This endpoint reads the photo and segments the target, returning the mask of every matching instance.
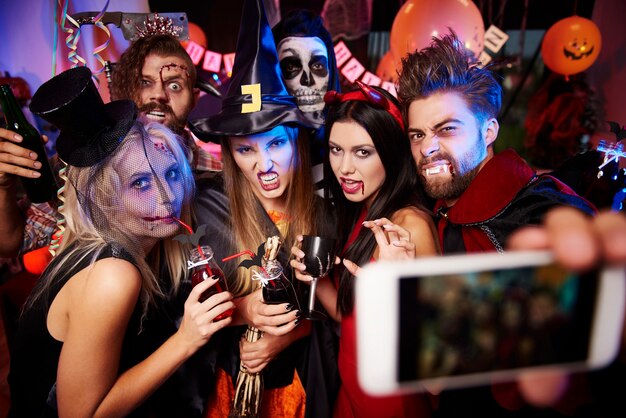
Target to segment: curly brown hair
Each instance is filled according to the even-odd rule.
[[[188,54],[177,39],[170,35],[155,35],[137,39],[132,43],[128,49],[123,53],[112,74],[112,81],[110,91],[112,100],[130,99],[139,104],[139,90],[141,83],[141,76],[144,63],[147,56],[154,54],[160,56],[174,56],[182,59],[187,67],[189,75],[189,86],[191,90],[195,86],[197,74],[195,66]]]
[[[482,67],[470,50],[466,49],[455,33],[451,29],[450,33],[440,38],[434,37],[430,45],[424,49],[410,53],[402,61],[402,65],[397,84],[398,96],[402,104],[403,111],[406,117],[408,108],[413,101],[428,97],[439,92],[455,92],[460,94],[474,114],[478,121],[483,122],[490,118],[496,118],[500,110],[502,102],[502,88],[490,70]]]

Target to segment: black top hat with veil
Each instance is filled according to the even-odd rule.
[[[91,166],[112,153],[130,130],[137,116],[137,108],[132,100],[118,100],[105,104],[92,80],[92,71],[87,67],[75,67],[60,73],[39,87],[31,101],[30,110],[60,129],[56,144],[58,156],[67,164],[79,167]]]
[[[203,141],[219,142],[220,136],[243,136],[266,131],[282,124],[294,124],[306,127],[312,127],[298,107],[295,98],[289,94],[283,82],[274,40],[261,0],[245,0],[244,4],[231,79],[227,93],[223,100],[220,112],[207,118],[196,119],[190,122],[190,129]]]

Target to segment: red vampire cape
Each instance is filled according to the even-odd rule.
[[[562,205],[575,207],[590,215],[595,213],[596,209],[590,202],[579,196],[569,187],[554,177],[547,175],[537,175],[534,171],[515,151],[508,149],[494,156],[479,172],[470,185],[452,208],[447,208],[442,200],[436,201],[435,212],[439,219],[438,224],[439,237],[443,253],[464,252],[482,252],[503,251],[508,236],[517,228],[525,225],[540,224],[546,212],[555,206]]]

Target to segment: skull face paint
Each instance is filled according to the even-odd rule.
[[[324,106],[324,96],[328,88],[329,79],[328,52],[325,45],[319,37],[287,37],[278,44],[278,55],[283,78],[288,92],[295,97],[299,108],[304,112],[321,111]]]

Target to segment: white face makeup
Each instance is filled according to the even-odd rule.
[[[119,178],[121,186],[118,192],[122,206],[122,215],[126,218],[125,227],[132,235],[138,238],[161,238],[169,236],[178,231],[179,226],[175,218],[179,219],[184,195],[184,183],[179,165],[170,149],[158,138],[152,137],[145,141],[145,151],[143,139],[139,138],[128,145],[123,157],[114,166]]]
[[[319,37],[287,37],[278,44],[278,55],[284,82],[289,93],[295,97],[300,110],[306,112],[321,111],[324,106],[324,96],[328,88],[329,79],[328,52],[325,45]]]

